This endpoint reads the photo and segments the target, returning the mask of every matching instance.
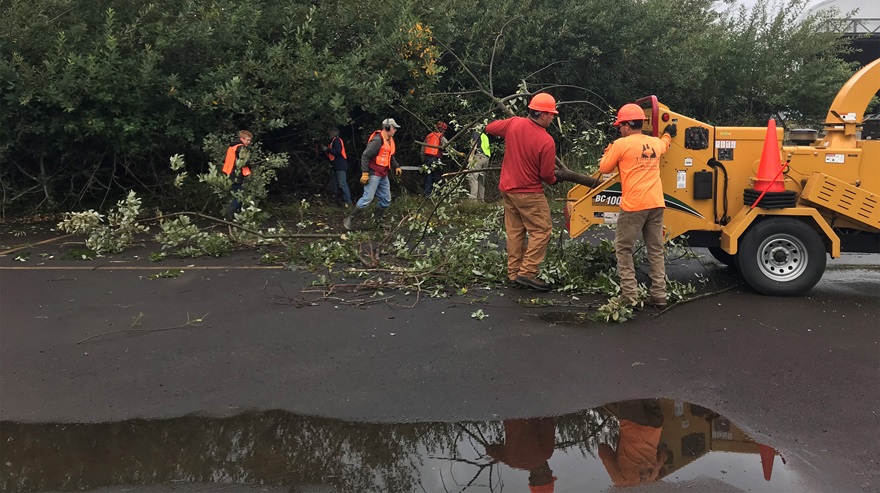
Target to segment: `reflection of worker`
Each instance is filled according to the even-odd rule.
[[[504,443],[487,445],[487,454],[494,459],[502,462],[513,468],[530,471],[529,488],[531,493],[552,493],[554,489],[554,483],[557,478],[553,476],[547,460],[553,455],[555,443],[555,418],[531,418],[504,420],[505,439]]]
[[[606,443],[599,444],[598,453],[614,485],[619,486],[631,486],[658,480],[663,465],[667,459],[667,450],[659,445],[663,423],[663,415],[658,401],[645,399],[621,402],[618,406],[618,415],[620,432],[616,450]]]
[[[640,233],[644,238],[650,266],[651,294],[650,304],[662,309],[666,307],[666,288],[663,246],[663,231],[664,199],[660,173],[660,156],[666,152],[676,131],[675,124],[668,125],[661,139],[641,133],[645,113],[637,104],[626,104],[620,108],[614,125],[619,127],[621,137],[608,146],[599,164],[601,173],[611,173],[615,168],[619,169],[622,192],[619,215],[616,228],[615,246],[622,296],[626,304],[635,304],[638,300],[638,289],[633,260],[633,247]]]
[[[538,278],[539,266],[546,254],[552,228],[549,206],[543,190],[542,182],[550,185],[555,184],[557,180],[554,174],[556,151],[555,142],[546,130],[557,113],[555,99],[548,93],[539,93],[533,97],[529,104],[529,118],[515,117],[491,122],[486,127],[486,133],[504,138],[506,147],[502,163],[499,186],[505,211],[505,226],[507,237],[508,267],[508,277],[511,282],[542,291],[550,290],[550,286]]]
[[[347,208],[352,205],[352,201],[349,187],[347,181],[347,172],[349,167],[346,150],[343,142],[339,135],[339,129],[334,127],[327,132],[331,142],[322,148],[331,164],[332,171],[334,176],[331,182],[333,190],[333,197],[338,200],[341,191],[343,202]]]
[[[484,132],[474,131],[471,136],[472,142],[472,149],[468,157],[468,168],[471,170],[482,170],[488,166],[489,160],[491,154],[488,137]],[[470,190],[468,199],[480,201],[484,200],[485,196],[485,172],[475,172],[467,175]]]
[[[244,179],[250,175],[251,171],[248,162],[250,155],[247,148],[251,143],[253,137],[252,133],[246,130],[240,130],[238,138],[228,147],[223,166],[222,172],[228,176],[232,182],[231,189],[232,197],[226,211],[226,220],[233,220],[236,213],[240,212],[241,208],[240,196],[243,189]]]
[[[361,157],[361,173],[360,184],[365,185],[362,197],[358,200],[354,209],[344,220],[343,224],[346,229],[352,230],[354,220],[377,196],[378,200],[374,213],[374,220],[377,225],[381,225],[382,218],[391,201],[390,182],[387,174],[392,170],[399,176],[402,172],[395,156],[396,146],[393,136],[400,127],[392,117],[382,121],[382,129],[374,131],[370,136],[366,147]]]
[[[425,139],[426,145],[422,147],[423,163],[427,170],[424,185],[424,194],[426,197],[431,195],[434,183],[439,182],[443,171],[441,161],[443,154],[442,148],[448,144],[448,141],[444,135],[448,127],[446,123],[440,121],[435,126],[435,130],[427,135]]]

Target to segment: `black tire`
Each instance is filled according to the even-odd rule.
[[[755,290],[766,295],[789,296],[801,294],[812,288],[820,279],[824,273],[827,255],[821,238],[810,226],[803,221],[788,217],[772,217],[760,221],[748,230],[740,243],[737,259],[737,265],[744,280]]]
[[[725,265],[734,269],[737,269],[736,260],[736,256],[728,253],[719,247],[708,247],[710,254],[719,262]]]

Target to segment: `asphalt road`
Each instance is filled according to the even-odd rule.
[[[626,324],[585,323],[579,315],[598,299],[500,288],[444,298],[430,298],[418,292],[336,293],[326,297],[311,285],[312,274],[259,265],[254,256],[239,255],[211,261],[166,261],[157,266],[136,253],[89,262],[59,261],[34,255],[25,262],[16,262],[11,254],[0,259],[0,420],[21,423],[91,423],[143,418],[171,418],[191,414],[216,417],[234,416],[245,411],[283,410],[303,415],[388,423],[473,420],[560,415],[627,399],[661,397],[696,403],[730,418],[753,438],[786,453],[791,468],[807,480],[807,489],[818,491],[880,491],[880,365],[880,273],[868,264],[831,269],[807,296],[786,298],[763,297],[740,285],[727,271],[711,261],[708,268],[691,262],[672,267],[670,273],[683,281],[698,272],[710,275],[704,292],[732,289],[671,308],[660,315],[645,312]],[[179,278],[147,278],[166,269],[182,267]],[[554,299],[556,307],[523,306],[528,299]],[[471,317],[478,308],[489,316],[481,320]]]

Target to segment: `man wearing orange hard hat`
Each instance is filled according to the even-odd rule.
[[[506,143],[498,188],[505,208],[505,227],[507,235],[508,277],[511,283],[542,291],[550,290],[550,286],[538,277],[540,263],[544,260],[552,229],[549,205],[544,194],[543,184],[554,185],[557,180],[554,174],[556,153],[555,141],[546,130],[558,113],[554,97],[546,93],[538,93],[529,101],[529,118],[515,116],[507,119],[494,121],[488,124],[485,130],[487,134],[504,138]]]
[[[630,103],[622,106],[613,125],[619,127],[621,137],[607,147],[599,163],[600,173],[607,174],[619,169],[622,193],[615,237],[615,246],[622,297],[626,304],[635,305],[639,301],[637,280],[635,274],[633,255],[634,245],[640,234],[644,237],[650,267],[649,276],[651,280],[649,304],[661,309],[666,308],[666,290],[663,239],[664,196],[660,176],[660,156],[668,150],[671,140],[676,134],[676,127],[674,123],[667,125],[661,138],[642,134],[645,112],[640,106]]]

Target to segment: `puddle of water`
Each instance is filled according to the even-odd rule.
[[[360,423],[301,416],[279,411],[244,414],[228,418],[190,417],[91,424],[35,424],[0,421],[0,492],[82,491],[173,492],[208,491],[274,492],[529,492],[534,493],[604,491],[616,486],[642,485],[653,491],[792,491],[800,483],[774,449],[754,442],[732,422],[705,408],[674,400],[655,399],[619,402],[563,416],[478,422],[382,424]]]
[[[589,314],[587,313],[567,312],[554,311],[541,313],[538,316],[541,320],[555,324],[568,325],[580,325],[590,323]]]

